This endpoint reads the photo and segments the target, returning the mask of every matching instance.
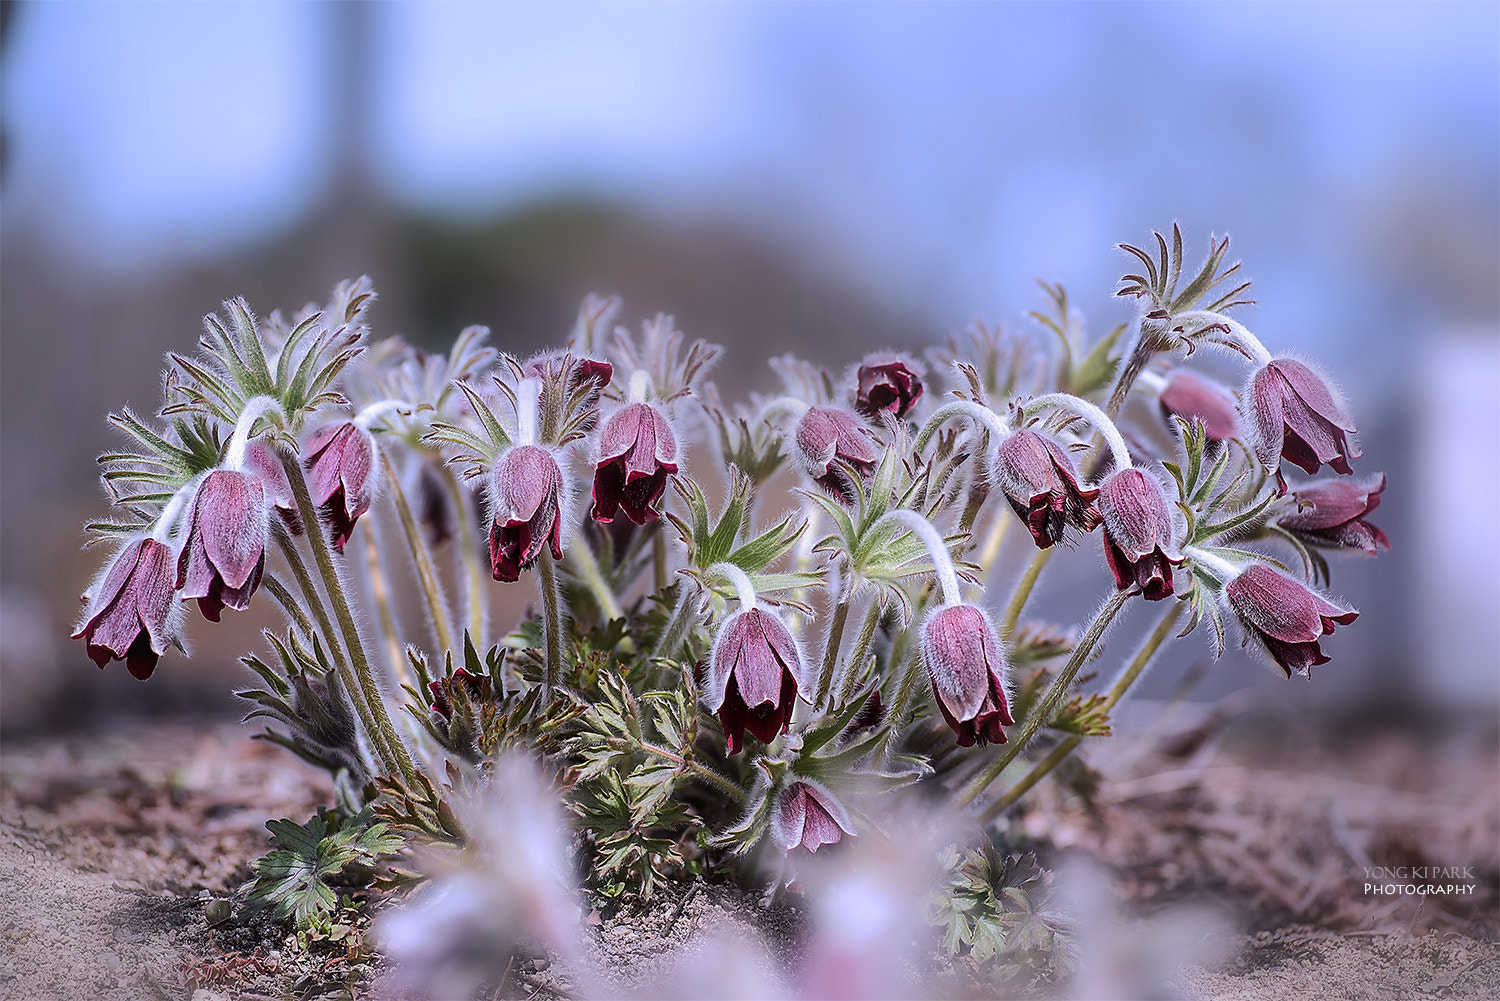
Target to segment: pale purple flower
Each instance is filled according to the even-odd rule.
[[[1135,467],[1118,470],[1106,478],[1100,489],[1098,504],[1104,527],[1104,551],[1118,590],[1138,587],[1146,600],[1160,600],[1173,594],[1173,566],[1182,564],[1184,558],[1175,544],[1171,509],[1160,481]]]
[[[554,559],[562,559],[561,536],[566,498],[562,472],[551,452],[537,445],[519,445],[503,454],[490,475],[494,512],[489,538],[489,549],[494,580],[516,582],[521,571],[534,563],[548,545]]]
[[[1310,676],[1310,667],[1329,662],[1319,647],[1320,638],[1333,632],[1337,624],[1349,624],[1357,618],[1358,611],[1337,606],[1298,581],[1264,564],[1252,562],[1227,584],[1224,592],[1227,602],[1242,624],[1248,637],[1258,640],[1288,677],[1295,672],[1305,677]]]
[[[778,792],[771,816],[770,833],[774,841],[786,853],[800,846],[815,854],[819,847],[838,843],[845,835],[854,836],[853,824],[846,810],[827,789],[798,779]]]
[[[271,504],[262,481],[257,474],[219,468],[207,475],[195,493],[187,523],[186,535],[177,563],[176,585],[183,600],[196,598],[201,612],[209,621],[218,622],[224,607],[245,611],[264,571]]]
[[[1239,432],[1237,405],[1234,395],[1229,389],[1202,377],[1187,369],[1178,368],[1171,371],[1159,396],[1159,404],[1164,414],[1177,416],[1191,423],[1195,418],[1204,425],[1206,437],[1211,441],[1221,441],[1237,437]]]
[[[870,476],[879,460],[870,433],[853,413],[835,407],[809,406],[798,421],[793,438],[794,450],[807,474],[846,504],[854,502],[855,488],[838,464],[843,463],[855,468],[861,476]]]
[[[1386,482],[1385,474],[1379,474],[1365,481],[1327,480],[1314,483],[1293,491],[1290,506],[1275,518],[1275,523],[1309,545],[1333,549],[1358,549],[1374,556],[1378,547],[1390,548],[1390,541],[1379,528],[1363,519],[1378,507]]]
[[[374,436],[351,420],[323,426],[313,433],[303,449],[313,503],[321,508],[333,528],[335,550],[342,552],[359,517],[368,511],[372,501],[375,482],[372,477],[376,458]]]
[[[1038,548],[1045,549],[1060,541],[1069,525],[1090,531],[1100,523],[1100,516],[1093,503],[1100,491],[1079,487],[1077,469],[1071,459],[1057,442],[1033,430],[1022,428],[1005,437],[996,453],[995,472],[1000,486],[1012,508],[1028,527]]]
[[[1312,475],[1325,463],[1339,473],[1347,475],[1352,472],[1349,462],[1362,454],[1347,440],[1357,429],[1324,380],[1302,363],[1286,358],[1272,360],[1255,372],[1248,395],[1249,416],[1253,426],[1254,448],[1257,458],[1267,469],[1275,472],[1281,492],[1285,494],[1286,484],[1278,466],[1283,457]]]
[[[177,633],[173,621],[178,603],[174,599],[174,578],[171,548],[155,539],[143,537],[127,542],[114,555],[102,577],[82,598],[88,606],[83,621],[72,637],[85,639],[88,655],[102,670],[111,659],[124,660],[131,675],[143,681],[151,676],[160,656]]]
[[[745,729],[766,744],[788,728],[802,675],[802,657],[795,638],[777,615],[760,607],[732,613],[722,623],[712,651],[706,694],[711,698],[710,710],[719,714],[730,754],[740,751]]]
[[[935,699],[944,719],[957,736],[959,746],[1007,742],[1001,725],[1013,725],[1005,688],[1005,667],[998,638],[987,616],[976,605],[954,604],[938,608],[929,615],[922,629],[922,657],[930,677]]]

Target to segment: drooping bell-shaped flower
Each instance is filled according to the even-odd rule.
[[[494,580],[517,582],[521,570],[530,567],[540,555],[544,546],[549,546],[554,559],[562,559],[561,537],[566,499],[562,472],[551,452],[537,445],[518,445],[501,455],[491,475],[490,487],[494,513],[489,538],[489,549]]]
[[[1313,483],[1292,492],[1291,505],[1275,518],[1275,524],[1291,533],[1306,544],[1327,549],[1358,549],[1374,556],[1378,547],[1390,548],[1390,541],[1379,528],[1363,519],[1378,507],[1386,482],[1384,473],[1363,481],[1327,480]]]
[[[959,746],[1007,742],[1001,726],[1015,723],[1009,710],[1005,685],[1005,668],[1000,645],[993,626],[983,611],[971,604],[959,603],[939,607],[929,615],[922,628],[922,656],[930,678],[936,702],[946,722],[956,735]]]
[[[208,474],[196,490],[188,518],[186,534],[177,563],[176,585],[183,599],[197,598],[200,611],[208,621],[218,622],[224,607],[245,611],[263,575],[271,503],[261,478],[254,473],[219,468]]]
[[[1267,469],[1275,472],[1281,492],[1285,494],[1286,484],[1278,466],[1283,457],[1312,475],[1325,463],[1341,474],[1353,473],[1348,461],[1362,455],[1347,439],[1357,428],[1325,381],[1302,363],[1289,358],[1278,358],[1266,363],[1253,375],[1247,401],[1256,457]]]
[[[1100,489],[1098,504],[1104,527],[1104,552],[1119,591],[1137,586],[1146,600],[1160,600],[1173,594],[1173,566],[1182,564],[1184,558],[1175,543],[1171,509],[1160,481],[1137,468],[1132,467],[1118,470],[1106,478]]]
[[[292,535],[297,536],[302,534],[304,527],[297,510],[295,499],[284,467],[273,449],[259,441],[248,442],[245,455],[246,468],[258,476],[275,511]]]
[[[1071,459],[1056,441],[1031,429],[1021,428],[1006,436],[996,452],[995,473],[1008,502],[1028,527],[1038,548],[1046,549],[1061,540],[1067,527],[1073,526],[1089,532],[1100,523],[1100,516],[1093,504],[1100,491],[1079,487],[1076,468]]]
[[[1329,662],[1319,647],[1320,638],[1333,632],[1337,624],[1349,624],[1358,617],[1357,611],[1335,605],[1300,582],[1264,564],[1252,563],[1229,581],[1224,590],[1226,600],[1244,628],[1248,638],[1256,638],[1289,678],[1293,672],[1309,678],[1311,667]]]
[[[799,419],[793,438],[794,451],[806,474],[848,505],[856,498],[855,487],[836,463],[844,463],[854,467],[861,476],[869,476],[875,468],[878,458],[870,434],[853,413],[837,407],[809,406]]]
[[[317,429],[310,437],[303,449],[313,503],[321,508],[333,528],[335,550],[342,552],[359,517],[368,511],[372,501],[375,482],[372,476],[376,459],[376,445],[370,432],[353,421],[342,421]]]
[[[766,744],[788,728],[802,676],[802,656],[794,636],[776,614],[758,606],[730,614],[721,626],[712,651],[706,692],[711,710],[720,716],[730,754],[739,752],[746,729]]]
[[[621,509],[636,526],[658,520],[660,516],[655,507],[664,492],[668,475],[677,472],[677,442],[664,414],[652,404],[634,401],[609,415],[600,429],[596,441],[595,473],[591,517],[602,523],[611,523]]]
[[[801,847],[814,854],[821,846],[839,843],[845,835],[854,836],[853,824],[846,810],[828,790],[807,781],[798,780],[792,782],[778,792],[770,820],[770,833],[775,843],[785,852]]]
[[[1239,436],[1238,413],[1234,396],[1229,389],[1202,377],[1187,369],[1176,368],[1167,376],[1166,383],[1159,396],[1159,404],[1164,415],[1175,415],[1190,423],[1196,418],[1204,425],[1206,437],[1211,441],[1222,441]]]
[[[856,408],[871,418],[881,411],[886,411],[898,418],[905,417],[920,399],[923,393],[921,374],[905,359],[893,356],[872,355],[866,357],[857,369]]]
[[[151,676],[162,652],[171,643],[176,631],[173,621],[176,611],[172,550],[167,544],[144,536],[126,543],[115,553],[102,577],[81,597],[86,603],[85,617],[72,638],[84,638],[88,655],[102,670],[111,659],[124,660],[131,675],[143,681]]]

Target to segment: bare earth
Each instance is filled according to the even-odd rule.
[[[1047,794],[1023,822],[1029,835],[1103,868],[1123,896],[1119,906],[1145,929],[1207,905],[1215,916],[1192,948],[1161,979],[1166,996],[1224,999],[1500,998],[1500,856],[1500,761],[1493,733],[1417,740],[1410,735],[1379,735],[1334,742],[1237,723],[1226,728],[1198,719],[1154,739],[1112,747],[1102,797],[1090,810],[1074,799]],[[270,922],[209,924],[211,902],[224,900],[249,876],[244,862],[266,851],[264,821],[284,816],[302,820],[330,798],[326,779],[235,724],[149,722],[97,734],[5,745],[0,773],[0,998],[19,1001],[367,997],[380,965],[356,941],[298,949]],[[677,961],[701,936],[756,930],[783,956],[795,952],[796,917],[725,886],[676,890],[652,913],[595,921],[594,955],[618,976],[603,989],[624,991],[639,977]],[[1365,866],[1470,868],[1467,892],[1388,897],[1365,892]],[[566,973],[537,960],[519,963],[500,987],[502,996],[547,996],[569,987]],[[1142,981],[1100,980],[1111,996]],[[1122,932],[1124,953],[1136,952],[1129,932]]]

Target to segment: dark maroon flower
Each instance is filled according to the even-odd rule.
[[[809,406],[799,421],[794,434],[795,449],[807,474],[846,504],[854,503],[856,495],[855,488],[837,463],[852,465],[863,477],[873,473],[878,457],[869,432],[853,413],[833,407]]]
[[[1071,525],[1090,531],[1100,523],[1100,514],[1092,504],[1100,492],[1096,489],[1080,489],[1074,464],[1063,449],[1053,440],[1037,432],[1022,428],[1007,436],[998,447],[995,469],[1001,488],[1014,511],[1026,523],[1038,548],[1045,549],[1062,539],[1066,528]]]
[[[448,677],[432,681],[427,685],[432,701],[430,707],[431,711],[446,720],[451,720],[453,715],[453,694],[457,687],[462,687],[466,696],[472,701],[489,698],[491,684],[488,679],[469,674],[465,668],[459,667]]]
[[[85,619],[72,638],[84,638],[88,655],[102,670],[111,659],[124,660],[131,675],[142,680],[149,678],[175,632],[170,623],[175,606],[171,548],[155,539],[142,538],[126,543],[115,555],[99,583],[82,597],[87,604]]]
[[[201,612],[208,621],[218,622],[224,607],[245,611],[263,575],[271,505],[261,478],[252,473],[221,469],[210,472],[197,489],[187,523],[187,533],[178,559],[176,583],[183,600],[196,598]]]
[[[758,607],[729,614],[721,627],[711,655],[707,693],[716,700],[710,708],[720,716],[730,754],[740,751],[745,729],[766,744],[788,728],[802,672],[801,655],[793,635],[776,615]]]
[[[1188,370],[1179,368],[1171,371],[1159,396],[1159,404],[1165,416],[1175,415],[1190,423],[1196,418],[1204,425],[1206,436],[1210,441],[1221,441],[1237,437],[1239,433],[1237,404],[1233,394],[1226,388],[1199,376]]]
[[[1322,654],[1318,640],[1333,632],[1336,624],[1349,624],[1358,617],[1357,611],[1336,606],[1296,580],[1264,564],[1252,563],[1228,583],[1224,592],[1230,607],[1242,623],[1248,637],[1252,636],[1261,643],[1289,678],[1294,671],[1305,677],[1310,676],[1310,667],[1328,662],[1329,658]]]
[[[938,608],[928,616],[922,631],[922,656],[931,681],[935,699],[944,719],[957,736],[958,746],[1007,742],[1001,725],[1013,725],[1004,684],[1004,665],[1000,645],[989,619],[978,607],[967,604],[955,604]]]
[[[635,525],[642,525],[660,518],[655,506],[664,492],[668,474],[677,473],[677,446],[675,437],[664,415],[651,404],[631,403],[614,412],[604,423],[598,434],[591,516],[598,522],[611,523],[621,509]]]
[[[297,536],[302,534],[304,527],[296,507],[295,499],[285,469],[276,453],[262,442],[249,442],[246,452],[246,466],[259,477],[265,489],[268,498],[292,535]]]
[[[1360,549],[1374,556],[1378,547],[1390,548],[1389,540],[1380,529],[1364,520],[1380,503],[1379,495],[1386,487],[1385,474],[1380,474],[1363,482],[1328,480],[1311,484],[1293,492],[1291,506],[1276,518],[1276,524],[1309,545],[1334,549]]]
[[[1135,468],[1126,468],[1111,474],[1101,486],[1098,504],[1104,528],[1104,552],[1119,591],[1138,586],[1146,600],[1160,600],[1173,594],[1173,566],[1181,564],[1184,559],[1173,540],[1173,519],[1161,481]]]
[[[1350,460],[1362,455],[1346,438],[1357,430],[1324,381],[1304,365],[1292,359],[1273,359],[1253,375],[1249,402],[1256,456],[1267,469],[1274,470],[1282,493],[1286,493],[1286,484],[1279,467],[1280,459],[1285,458],[1309,474],[1315,474],[1324,462],[1341,474],[1351,474]]]
[[[335,549],[341,554],[358,518],[368,511],[373,497],[372,473],[375,461],[375,443],[372,434],[350,421],[323,426],[313,433],[303,449],[313,503],[321,508],[333,528]]]
[[[853,825],[846,811],[828,791],[810,783],[798,780],[791,783],[778,793],[771,817],[771,836],[785,853],[800,846],[814,853],[822,846],[838,843],[845,835],[854,836]]]
[[[914,371],[903,359],[869,356],[857,369],[856,408],[864,414],[873,418],[879,411],[888,411],[898,418],[905,417],[922,396],[923,388],[919,372]]]
[[[562,473],[552,454],[539,445],[520,445],[512,448],[503,455],[493,470],[491,482],[495,512],[489,536],[489,547],[494,580],[517,582],[521,570],[530,567],[540,555],[544,546],[550,546],[554,560],[562,557],[561,538],[564,502]]]

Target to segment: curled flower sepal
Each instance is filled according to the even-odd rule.
[[[938,707],[961,747],[1008,742],[1001,726],[1015,724],[1009,709],[1005,684],[1005,666],[999,642],[993,626],[982,610],[971,604],[957,603],[940,607],[930,613],[922,627],[922,655]]]
[[[1136,467],[1114,471],[1101,485],[1098,506],[1103,522],[1105,556],[1120,591],[1137,586],[1146,600],[1161,600],[1173,594],[1173,567],[1185,561],[1175,542],[1171,509],[1160,481]]]
[[[870,355],[865,358],[856,370],[856,409],[871,418],[883,410],[898,418],[904,418],[922,397],[923,389],[920,371],[907,359],[898,356]]]
[[[1347,438],[1356,432],[1355,425],[1324,380],[1302,363],[1288,358],[1276,358],[1267,363],[1254,373],[1247,398],[1256,457],[1266,469],[1274,471],[1282,494],[1288,489],[1279,467],[1282,457],[1313,475],[1325,463],[1339,473],[1347,475],[1353,472],[1348,462],[1362,454]]]
[[[1310,678],[1310,667],[1329,662],[1319,647],[1320,638],[1334,632],[1336,625],[1352,623],[1359,614],[1356,610],[1338,607],[1298,581],[1264,564],[1252,562],[1224,586],[1224,598],[1241,623],[1248,639],[1254,637],[1289,678],[1294,673]]]
[[[545,546],[549,546],[554,559],[562,559],[562,531],[567,494],[561,469],[551,452],[538,445],[518,445],[506,451],[495,465],[490,478],[490,486],[493,515],[489,538],[489,552],[494,580],[506,582],[517,582],[521,571],[535,563]]]
[[[764,743],[769,743],[788,728],[798,691],[802,687],[803,657],[794,636],[777,615],[759,606],[727,615],[719,631],[710,657],[708,682],[705,691],[710,710],[718,714],[724,729],[729,754],[740,751],[746,729]]]
[[[1328,480],[1314,483],[1294,491],[1286,509],[1275,517],[1275,523],[1306,544],[1327,549],[1357,549],[1374,556],[1378,547],[1389,549],[1391,544],[1385,534],[1364,518],[1378,507],[1387,480],[1383,473],[1364,481]]]
[[[856,491],[839,464],[847,464],[867,478],[873,473],[878,459],[871,434],[853,413],[835,407],[811,406],[800,416],[793,435],[793,451],[807,475],[826,489],[845,504],[855,503]]]
[[[208,474],[197,488],[187,522],[187,532],[177,563],[176,585],[183,600],[196,598],[202,615],[211,622],[218,622],[225,606],[241,612],[246,609],[263,576],[271,503],[262,480],[256,474],[220,468]]]
[[[665,489],[667,476],[678,471],[676,438],[663,413],[650,403],[633,402],[617,410],[606,419],[597,436],[591,517],[598,522],[611,523],[621,509],[636,526],[659,520],[657,505]]]
[[[103,575],[81,598],[87,605],[84,619],[72,637],[85,639],[88,655],[102,670],[110,660],[124,660],[131,675],[143,681],[151,677],[160,656],[178,633],[179,604],[175,599],[173,556],[170,546],[153,538],[143,537],[127,542],[115,553]]]
[[[372,502],[375,483],[372,476],[375,464],[375,442],[371,433],[353,421],[343,421],[319,428],[309,438],[303,449],[313,503],[320,507],[332,526],[334,548],[341,554],[359,517],[368,511]]]
[[[1101,518],[1093,503],[1100,491],[1079,487],[1077,469],[1071,459],[1056,441],[1031,429],[1022,428],[1005,437],[997,449],[994,470],[1002,490],[1016,514],[1025,522],[1038,548],[1045,549],[1062,540],[1065,530],[1070,526],[1089,531],[1099,525]]]
[[[786,854],[800,847],[814,854],[821,846],[836,844],[845,836],[856,837],[853,823],[848,813],[834,795],[820,784],[798,779],[779,789],[770,817],[769,833],[774,841]]]

